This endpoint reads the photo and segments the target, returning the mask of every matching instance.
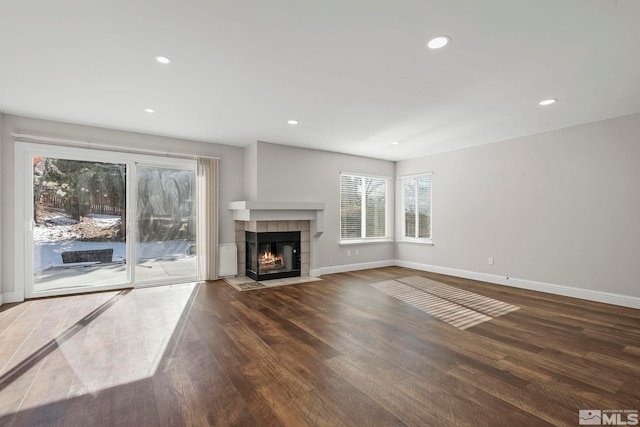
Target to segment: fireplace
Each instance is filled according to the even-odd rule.
[[[301,276],[301,264],[300,231],[280,232],[255,232],[245,231],[246,247],[246,275],[251,278],[257,281],[289,277]]]

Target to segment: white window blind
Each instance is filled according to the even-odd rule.
[[[431,174],[402,178],[403,192],[404,228],[404,236],[408,238],[431,240],[432,217],[431,213],[432,209],[432,185]]]
[[[387,196],[389,184],[389,179],[385,178],[361,176],[349,174],[341,174],[340,180],[341,226],[341,240],[387,238]]]
[[[341,175],[341,182],[340,186],[341,198],[341,239],[353,239],[362,237],[362,184],[363,178],[350,175]]]

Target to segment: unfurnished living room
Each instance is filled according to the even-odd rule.
[[[2,0],[0,10],[0,426],[528,426],[639,425],[640,400],[640,2],[633,0],[532,0],[152,1]]]

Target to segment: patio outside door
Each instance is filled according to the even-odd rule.
[[[127,225],[126,216],[127,206],[126,187],[127,165],[123,163],[87,161],[45,156],[33,156],[32,160],[33,166],[33,226],[32,230],[33,260],[33,295],[44,294],[64,289],[70,291],[90,287],[108,287],[128,284],[127,259]]]
[[[135,270],[136,284],[154,284],[193,279],[196,275],[196,258],[195,179],[195,170],[191,168],[181,168],[136,164],[136,252],[137,260]]]

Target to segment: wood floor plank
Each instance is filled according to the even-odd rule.
[[[640,356],[640,346],[632,345],[626,345],[623,350],[623,352],[628,353],[635,356]]]
[[[0,426],[298,426],[511,426],[576,425],[579,409],[636,409],[640,398],[640,311],[399,267],[384,268],[326,275],[319,282],[240,292],[222,281],[35,300],[1,307],[0,313],[0,411]],[[371,284],[418,275],[482,297],[520,308],[462,331],[420,310],[373,288]]]
[[[22,303],[4,304],[0,306],[0,337],[26,312],[34,305],[28,302]]]
[[[257,423],[255,419],[246,409],[246,403],[242,395],[235,387],[218,363],[205,341],[199,338],[199,333],[194,330],[192,337],[197,338],[184,343],[180,348],[180,355],[195,391],[200,401],[209,425],[214,426],[241,425],[253,425]],[[190,322],[189,329],[196,329]]]
[[[205,426],[209,425],[205,415],[202,410],[198,396],[181,359],[178,357],[163,361],[153,378],[153,385],[160,426]]]
[[[10,364],[16,353],[22,350],[22,348],[31,344],[31,335],[35,332],[37,336],[43,335],[36,330],[41,323],[43,318],[56,303],[56,299],[50,299],[38,304],[25,303],[31,306],[20,318],[20,322],[16,322],[0,336],[0,374],[4,373],[11,368]],[[27,348],[23,353],[29,350]]]
[[[423,404],[413,397],[405,394],[384,380],[361,369],[357,366],[347,361],[344,358],[338,357],[326,361],[325,364],[331,369],[343,377],[358,389],[399,419],[408,426],[430,426],[453,425],[439,418],[437,414],[430,413],[425,410]]]
[[[542,397],[527,390],[504,382],[499,379],[494,378],[468,366],[462,366],[449,371],[449,374],[469,384],[477,387],[494,396],[511,404],[552,425],[561,426],[571,426],[575,424],[576,413],[559,406],[554,402],[548,399],[544,407],[537,406],[536,401]]]
[[[307,352],[301,357],[300,353],[292,353],[287,344],[279,344],[272,346],[286,364],[307,380],[314,389],[305,395],[302,400],[307,403],[311,398],[322,400],[322,406],[343,414],[343,420],[348,422],[352,425],[368,425],[372,426],[387,425],[401,425],[401,421],[372,400],[334,371],[326,369],[324,363],[327,359],[319,356],[314,352]],[[306,420],[310,414],[305,414]],[[297,401],[298,396],[292,400]]]
[[[251,361],[244,365],[242,369],[243,373],[246,377],[251,378],[252,383],[259,389],[266,388],[276,393],[281,394],[289,398],[308,392],[312,387],[305,379],[295,373],[287,366],[282,365],[279,361],[276,353],[257,337],[252,332],[248,327],[238,322],[239,323],[226,324],[224,328],[233,340],[238,343],[242,351],[251,356]]]

